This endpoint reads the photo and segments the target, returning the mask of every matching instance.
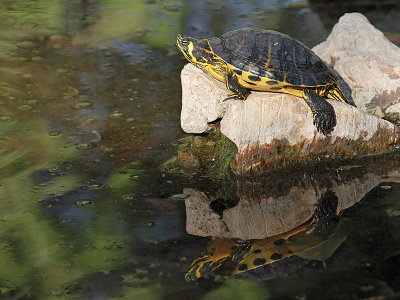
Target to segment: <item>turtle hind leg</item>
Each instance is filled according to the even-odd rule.
[[[230,70],[226,71],[225,81],[227,89],[231,91],[227,98],[224,99],[224,101],[232,99],[239,100],[245,100],[249,94],[249,90],[245,88],[239,83],[236,75]]]
[[[327,134],[331,133],[336,125],[336,118],[334,110],[330,103],[326,101],[321,97],[313,89],[309,89],[305,88],[303,93],[305,101],[310,108],[313,115],[313,119],[314,119],[313,123],[316,127],[318,131],[322,133],[326,136]]]

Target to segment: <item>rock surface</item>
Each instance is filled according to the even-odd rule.
[[[352,13],[350,14],[345,14],[334,27],[326,41],[313,48],[314,52],[333,67],[351,88],[352,96],[357,107],[369,113],[375,113],[377,108],[385,110],[400,101],[400,49],[386,38],[383,33],[370,24],[366,17],[358,13]],[[390,112],[400,113],[399,107],[392,108]]]
[[[191,133],[201,133],[207,130],[209,123],[221,118],[221,132],[236,144],[238,153],[230,165],[233,171],[242,174],[257,173],[275,166],[310,158],[319,158],[338,155],[348,157],[355,155],[381,152],[398,144],[400,140],[400,129],[391,123],[364,112],[360,109],[375,110],[373,103],[384,101],[389,105],[394,103],[400,90],[400,50],[384,38],[383,34],[370,25],[366,18],[356,13],[343,15],[326,42],[316,47],[317,53],[329,63],[334,63],[335,68],[353,91],[353,100],[361,109],[333,100],[328,100],[335,109],[337,124],[332,133],[326,137],[319,133],[313,125],[311,112],[303,99],[285,94],[252,91],[246,101],[229,101],[223,102],[228,92],[224,84],[190,64],[186,65],[181,73],[182,87],[182,102],[181,125],[184,131]],[[346,94],[346,86],[342,86]],[[357,35],[352,29],[357,29]],[[391,52],[392,58],[388,57]]]

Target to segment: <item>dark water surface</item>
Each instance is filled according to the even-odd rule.
[[[200,176],[195,178],[163,171],[159,166],[176,154],[178,140],[186,136],[180,128],[180,71],[186,62],[174,47],[177,33],[208,37],[246,26],[254,26],[282,31],[312,46],[324,40],[340,16],[322,6],[302,1],[161,1],[95,0],[49,1],[3,0],[0,6],[0,299],[7,299],[355,299],[374,296],[393,297],[400,292],[400,189],[397,156],[333,168],[323,184],[315,177],[303,183],[304,176],[290,182],[275,182],[272,194],[283,197],[296,186],[307,203],[308,188],[318,186],[315,191],[334,189],[340,205],[341,196],[360,190],[351,203],[343,205],[339,223],[324,237],[318,236],[309,242],[314,247],[332,238],[336,242],[317,253],[294,256],[254,273],[246,272],[227,278],[204,276],[193,282],[185,282],[185,273],[194,260],[206,248],[210,238],[187,233],[185,201],[181,195],[186,187],[212,194],[220,185]],[[371,5],[356,7],[343,5],[338,11],[361,10],[395,42],[400,41],[399,10],[389,1],[377,6]],[[213,203],[217,227],[224,210],[235,211],[237,203],[223,208]],[[239,200],[254,203],[239,192],[248,189],[254,191],[257,184],[233,189]],[[272,186],[268,185],[255,194],[268,194]],[[309,249],[309,244],[296,249]]]

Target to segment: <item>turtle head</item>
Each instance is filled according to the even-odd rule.
[[[213,55],[210,47],[207,40],[201,40],[190,37],[178,35],[177,38],[177,45],[180,50],[186,58],[186,59],[197,67],[202,69],[207,67],[211,63],[211,59]]]

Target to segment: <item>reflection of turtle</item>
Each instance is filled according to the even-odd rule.
[[[338,85],[338,78],[333,74],[319,57],[302,43],[284,34],[269,30],[246,28],[225,33],[219,38],[214,38],[199,40],[194,38],[177,36],[177,45],[187,59],[196,66],[206,71],[216,78],[226,83],[226,87],[231,92],[227,99],[234,99],[245,100],[250,90],[254,90],[286,93],[304,98],[313,113],[314,123],[319,131],[326,135],[331,132],[336,124],[336,120],[333,107],[321,97],[325,97],[349,103]]]
[[[280,234],[262,239],[246,240],[247,241],[224,238],[220,238],[214,239],[200,255],[192,263],[185,275],[185,281],[193,281],[204,276],[221,276],[225,277],[233,275],[287,258],[300,253],[304,251],[312,249],[326,242],[334,234],[338,224],[339,219],[337,210],[338,200],[336,196],[332,191],[328,190],[319,200],[313,215],[308,222],[285,233]]]

